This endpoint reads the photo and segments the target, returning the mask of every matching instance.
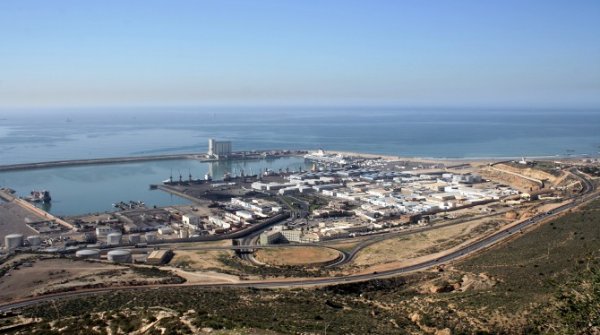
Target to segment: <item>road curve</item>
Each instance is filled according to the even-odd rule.
[[[412,265],[384,271],[338,277],[289,280],[278,280],[250,281],[238,283],[212,284],[176,284],[123,287],[112,287],[59,293],[25,299],[0,305],[0,312],[5,312],[14,309],[21,308],[57,299],[86,296],[101,293],[120,291],[172,287],[183,287],[238,288],[284,288],[320,286],[356,282],[374,279],[385,278],[438,266],[467,256],[473,253],[487,248],[509,237],[514,233],[535,225],[540,222],[556,216],[577,206],[584,202],[599,198],[598,194],[593,193],[595,186],[576,170],[575,175],[581,179],[584,185],[583,193],[571,202],[547,212],[541,213],[509,228],[504,229],[482,239],[465,246],[439,258]]]

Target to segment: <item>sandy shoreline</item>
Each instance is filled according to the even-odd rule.
[[[491,162],[497,162],[515,160],[520,160],[524,157],[512,157],[508,156],[504,157],[438,157],[416,156],[401,156],[378,154],[354,152],[330,150],[327,150],[326,153],[338,154],[348,156],[355,156],[367,158],[379,158],[393,160],[415,161],[424,162],[452,162],[461,163],[474,162],[478,163]],[[574,156],[565,156],[558,155],[554,156],[526,156],[526,160],[573,160],[585,158],[595,158],[595,157],[584,155]]]
[[[172,154],[145,156],[115,157],[109,158],[76,159],[70,160],[38,162],[0,165],[0,172],[5,171],[12,171],[61,167],[66,167],[82,165],[99,165],[128,163],[146,161],[152,161],[178,159],[195,159],[207,162],[217,161],[216,160],[203,158],[204,153],[189,153],[185,154]],[[481,164],[494,163],[512,160],[519,160],[523,157],[435,157],[401,156],[367,153],[329,150],[325,153],[338,154],[346,156],[352,156],[365,158],[369,159],[378,158],[389,160],[397,160],[413,162],[436,163],[449,163],[458,164],[477,163]],[[584,158],[598,158],[589,155],[569,156],[530,156],[524,157],[528,160],[576,160]],[[318,150],[307,149],[308,152],[314,152]]]

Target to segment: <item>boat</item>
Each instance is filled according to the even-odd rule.
[[[50,203],[51,201],[51,196],[49,191],[45,190],[34,190],[30,192],[30,196],[26,197],[25,200],[36,203]]]

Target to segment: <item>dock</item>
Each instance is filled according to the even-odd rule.
[[[174,155],[160,155],[132,157],[120,157],[91,159],[69,160],[52,161],[33,163],[14,164],[6,165],[0,165],[0,172],[5,171],[27,170],[48,168],[77,166],[90,165],[116,164],[123,163],[144,162],[148,161],[167,160],[192,159],[208,162],[216,160],[214,159],[207,159],[198,154],[178,154]]]
[[[201,153],[174,154],[166,155],[137,156],[105,158],[50,161],[43,162],[0,165],[0,172],[8,171],[27,170],[49,168],[93,165],[116,164],[168,160],[178,160],[183,159],[196,160],[202,162],[216,162],[226,160],[254,160],[259,159],[298,156],[298,152],[291,152],[287,153],[279,152],[275,155],[270,155],[266,156],[264,151],[251,152],[253,153],[241,152],[234,152],[231,156],[224,158],[207,158],[205,154]]]
[[[7,202],[15,204],[27,211],[40,217],[46,219],[44,220],[52,221],[65,227],[71,229],[76,228],[71,224],[41,209],[36,207],[32,204],[9,193],[2,190],[0,190],[0,198]]]

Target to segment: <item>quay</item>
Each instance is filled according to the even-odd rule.
[[[202,200],[179,191],[174,188],[167,185],[156,185],[157,189],[188,200],[197,205],[205,205],[210,204],[210,201]]]
[[[28,163],[4,165],[0,165],[0,172],[7,171],[25,170],[49,168],[89,165],[114,164],[123,163],[141,162],[159,160],[161,160],[195,159],[208,162],[216,160],[214,159],[208,159],[199,154],[177,154],[173,155],[162,155],[122,157],[88,159],[66,160]]]
[[[65,227],[69,229],[75,229],[75,227],[71,224],[62,219],[55,216],[41,209],[36,207],[32,204],[9,193],[2,190],[0,190],[0,199],[4,200],[4,201],[13,203],[19,206],[25,210],[46,220],[52,221]]]
[[[214,162],[226,160],[251,160],[269,158],[297,156],[299,153],[286,151],[260,151],[256,152],[235,152],[226,157],[217,157],[207,158],[206,154],[198,153],[140,156],[119,157],[105,158],[68,160],[14,164],[4,165],[0,165],[0,172],[49,168],[91,165],[116,164],[166,160],[176,160],[185,159],[196,160],[200,162]]]

